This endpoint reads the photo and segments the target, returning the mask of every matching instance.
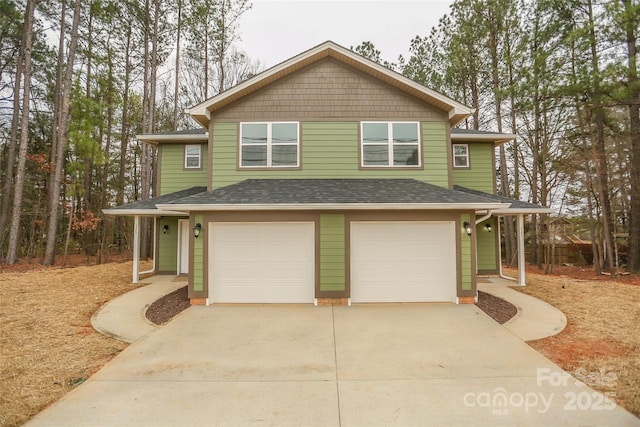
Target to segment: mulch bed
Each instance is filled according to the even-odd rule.
[[[190,306],[187,291],[187,287],[183,287],[157,300],[146,310],[146,318],[155,324],[160,325],[165,324],[182,311]],[[517,314],[517,310],[515,306],[505,300],[484,292],[478,291],[478,299],[477,306],[500,324],[503,324]]]
[[[157,300],[149,306],[146,312],[146,318],[155,324],[160,325],[164,324],[171,320],[175,316],[190,306],[190,303],[188,297],[187,287],[185,286]]]
[[[504,324],[505,323],[517,314],[517,308],[512,304],[505,300],[484,292],[478,290],[478,301],[475,305],[482,310],[500,324]]]

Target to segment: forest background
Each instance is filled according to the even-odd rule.
[[[262,65],[241,49],[241,16],[252,7],[248,0],[0,0],[0,262],[12,264],[22,257],[53,264],[57,256],[80,251],[103,263],[113,254],[131,251],[132,224],[125,218],[104,216],[102,209],[154,196],[156,153],[151,146],[139,143],[134,135],[193,128],[196,124],[184,113],[185,109],[213,96],[263,71]],[[589,236],[596,270],[640,272],[640,84],[637,58],[640,11],[639,0],[456,0],[437,26],[410,40],[409,54],[390,61],[368,40],[350,49],[475,109],[474,115],[460,125],[465,128],[518,134],[517,140],[496,150],[498,191],[505,196],[551,206]],[[550,217],[533,215],[527,229],[532,264],[551,264]],[[512,260],[516,245],[514,224],[508,218],[502,225],[505,260]],[[150,238],[143,239],[142,256],[150,255]],[[148,237],[152,226],[144,225]]]

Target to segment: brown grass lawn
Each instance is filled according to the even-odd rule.
[[[576,279],[565,276],[551,276],[527,273],[527,284],[525,288],[516,287],[515,289],[536,297],[553,305],[565,313],[568,321],[566,329],[556,336],[527,343],[579,379],[598,390],[613,393],[616,402],[640,418],[640,288],[639,277],[623,277],[624,283],[604,280],[600,277]],[[513,275],[516,271],[508,271]]]
[[[126,262],[63,269],[38,267],[29,271],[19,272],[8,272],[6,267],[0,275],[0,426],[16,426],[20,425],[85,380],[126,347],[123,343],[98,333],[91,327],[90,318],[101,305],[119,295],[139,286],[131,283],[132,262]]]

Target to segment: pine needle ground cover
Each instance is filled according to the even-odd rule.
[[[620,405],[640,418],[640,281],[638,275],[622,277],[620,282],[591,277],[578,279],[566,276],[548,276],[527,272],[527,287],[515,287],[515,289],[545,301],[564,312],[568,321],[566,329],[558,335],[527,343],[556,363],[575,377],[593,388],[609,395]],[[515,274],[515,270],[508,273]]]
[[[83,382],[126,347],[125,343],[107,337],[95,331],[90,324],[91,315],[103,304],[121,294],[140,286],[131,283],[132,262],[70,268],[40,268],[22,272],[0,272],[0,426],[18,426]]]

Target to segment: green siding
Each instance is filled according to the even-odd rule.
[[[424,170],[416,169],[359,169],[359,122],[301,122],[301,168],[294,170],[273,169],[267,170],[237,169],[238,123],[215,123],[213,130],[213,177],[212,188],[218,188],[248,179],[305,178],[309,179],[334,178],[413,178],[445,187],[449,185],[448,178],[446,128],[445,122],[422,122],[422,129]]]
[[[470,158],[470,168],[453,168],[453,177],[454,185],[458,185],[492,194],[494,193],[494,179],[493,144],[489,143],[468,143]]]
[[[162,217],[157,221],[158,239],[158,252],[157,254],[158,270],[165,272],[173,272],[177,271],[177,259],[178,237],[178,217]],[[170,227],[165,235],[163,229],[164,225],[168,225]]]
[[[159,195],[163,195],[196,186],[206,186],[207,180],[207,167],[208,163],[207,148],[207,144],[202,144],[201,156],[202,168],[194,170],[184,169],[184,154],[185,144],[165,144],[160,146],[161,154],[160,159],[161,163],[160,186]]]
[[[489,218],[488,220],[481,223],[476,226],[477,254],[477,269],[484,271],[489,270],[493,271],[497,270],[496,245],[496,231],[497,229],[494,218]],[[487,231],[486,224],[491,224],[492,228],[491,232]]]
[[[194,220],[196,224],[198,223],[202,224],[203,229],[198,239],[194,239],[193,252],[193,258],[192,278],[194,291],[200,291],[204,290],[203,272],[204,264],[204,240],[207,239],[206,226],[204,223],[202,215],[195,215]]]
[[[472,276],[475,272],[472,272],[472,258],[471,242],[472,236],[468,236],[463,226],[460,226],[459,232],[461,236],[461,290],[472,290]],[[466,214],[462,214],[460,218],[460,224],[462,225],[465,222],[470,222],[470,215]]]
[[[345,228],[345,217],[341,214],[322,214],[320,217],[320,291],[341,291],[345,290],[345,236],[344,232]]]

